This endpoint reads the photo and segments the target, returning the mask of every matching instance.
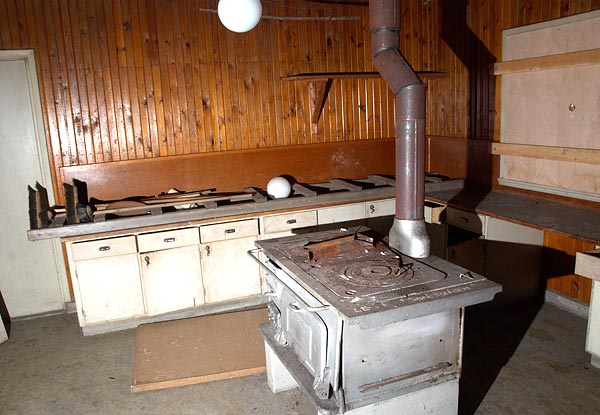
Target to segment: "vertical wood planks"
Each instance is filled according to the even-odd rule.
[[[230,33],[220,23],[215,13],[200,11],[200,7],[216,8],[217,0],[206,0],[203,4],[192,0],[0,0],[0,49],[31,48],[35,50],[46,132],[54,171],[59,172],[59,167],[276,146],[394,137],[394,98],[382,79],[349,79],[334,81],[319,122],[317,133],[311,132],[308,88],[305,82],[280,80],[287,75],[333,71],[352,72],[372,71],[368,10],[366,5],[298,0],[263,3],[264,15],[306,17],[357,16],[359,20],[262,20],[249,34]],[[465,0],[466,14],[453,16],[457,45],[451,45],[441,35],[444,13],[441,0],[408,0],[401,2],[400,50],[415,70],[446,71],[446,78],[428,80],[426,130],[428,134],[490,140],[496,132],[499,100],[488,72],[490,59],[500,54],[502,29],[600,9],[600,0]]]

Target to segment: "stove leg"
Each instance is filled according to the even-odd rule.
[[[459,380],[452,380],[416,391],[405,395],[398,396],[394,398],[345,412],[345,415],[453,415],[457,415],[458,411],[458,402]]]
[[[268,384],[273,393],[283,392],[284,391],[293,389],[298,387],[297,383],[278,357],[265,340],[265,350],[267,373]]]

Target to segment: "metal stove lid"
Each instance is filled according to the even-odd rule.
[[[283,270],[322,303],[331,305],[348,318],[393,312],[394,319],[403,319],[491,300],[501,287],[480,275],[436,257],[417,259],[406,256],[392,249],[386,244],[371,237],[367,228],[362,227],[314,233],[255,242],[268,258]],[[390,319],[389,315],[381,318]]]

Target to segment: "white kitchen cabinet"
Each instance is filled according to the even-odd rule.
[[[261,220],[262,222],[262,239],[268,239],[294,235],[294,234],[310,232],[316,230],[317,222],[317,210],[308,210],[306,211],[300,211],[281,214],[264,216]]]
[[[80,325],[86,325],[128,318],[143,315],[145,311],[135,236],[126,236],[117,238],[105,239],[74,243],[68,247],[75,269],[73,281],[73,286]]]
[[[248,255],[248,251],[255,248],[254,242],[258,239],[258,223],[257,219],[246,220],[208,225],[200,227],[201,251],[201,259],[205,293],[205,303],[213,303],[256,295],[261,293],[261,278],[258,264]]]
[[[356,203],[332,207],[318,209],[317,213],[318,223],[318,229],[321,231],[335,229],[341,227],[366,226],[366,212],[365,203]]]
[[[198,228],[188,228],[138,235],[139,256],[147,311],[148,315],[155,315],[197,306],[204,303],[204,294],[199,246],[199,235]]]

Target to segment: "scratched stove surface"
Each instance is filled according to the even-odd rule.
[[[489,289],[496,284],[489,281],[484,277],[436,257],[417,259],[403,255],[392,249],[383,242],[373,244],[360,239],[360,235],[354,242],[352,248],[336,254],[324,255],[312,260],[309,255],[309,246],[318,242],[331,240],[347,234],[356,233],[357,229],[350,229],[346,232],[335,230],[261,241],[256,242],[268,258],[282,268],[289,275],[316,296],[348,315],[357,315],[433,301],[466,294],[483,289]]]

